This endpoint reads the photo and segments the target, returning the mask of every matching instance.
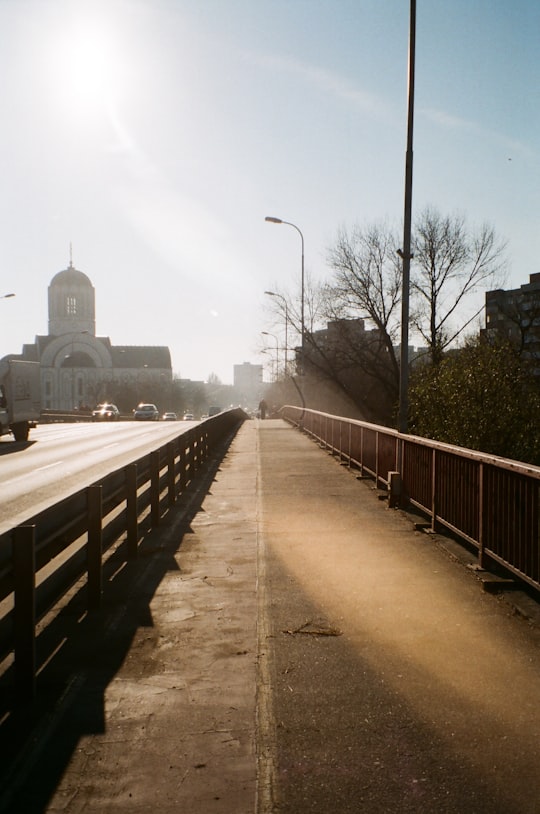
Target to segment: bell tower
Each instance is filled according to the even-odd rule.
[[[89,278],[85,274],[74,267],[70,255],[70,263],[68,268],[56,274],[53,278],[48,288],[49,336],[59,336],[71,333],[87,333],[95,336],[95,290]]]

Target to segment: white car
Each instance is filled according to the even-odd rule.
[[[162,420],[167,421],[176,421],[177,419],[177,415],[175,412],[169,411],[170,412],[165,412],[162,417]]]
[[[190,413],[185,413],[183,417],[183,420],[186,421],[191,421],[195,420],[194,414]]]

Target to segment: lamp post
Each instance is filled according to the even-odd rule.
[[[286,299],[281,295],[277,293],[270,291],[264,291],[266,295],[278,298],[284,303],[285,319],[285,336],[284,359],[284,365],[285,375],[288,371],[288,307]]]
[[[278,377],[278,354],[279,350],[278,345],[278,341],[277,337],[273,334],[265,331],[261,331],[262,335],[269,336],[273,337],[276,343],[276,359],[274,373],[274,381],[277,381]]]
[[[305,312],[304,308],[305,304],[304,264],[304,238],[300,228],[293,223],[288,222],[276,217],[266,216],[265,221],[271,223],[289,225],[297,231],[301,239],[301,356],[302,372],[304,368],[305,336]]]
[[[402,433],[406,433],[408,429],[408,369],[409,315],[410,263],[412,258],[411,249],[411,226],[413,163],[413,132],[414,110],[415,68],[416,14],[416,0],[410,0],[410,22],[408,68],[408,107],[404,210],[404,225],[403,248],[397,251],[402,259],[402,299],[399,401],[398,430]],[[397,468],[401,467],[400,459]]]

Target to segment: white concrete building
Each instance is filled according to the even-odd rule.
[[[34,344],[25,344],[21,355],[11,357],[41,362],[42,408],[59,410],[90,409],[103,400],[117,403],[122,413],[130,411],[141,401],[157,402],[169,392],[172,385],[172,368],[169,348],[165,346],[120,346],[112,344],[109,337],[96,337],[95,332],[95,290],[88,276],[74,267],[70,261],[69,267],[54,276],[48,288],[48,335],[36,336]]]

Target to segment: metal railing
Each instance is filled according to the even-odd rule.
[[[411,504],[430,518],[433,532],[442,526],[477,549],[479,567],[487,567],[490,560],[533,588],[540,591],[540,468],[415,436],[401,434],[389,428],[292,406],[284,406],[281,411],[282,417],[308,434],[326,449],[373,478],[377,487],[389,489],[392,472],[399,473],[401,505]]]
[[[177,437],[132,463],[112,472],[100,480],[78,491],[0,536],[0,660],[3,672],[13,669],[17,696],[26,701],[35,697],[36,675],[39,669],[36,657],[36,626],[81,579],[86,590],[87,610],[99,608],[104,586],[104,563],[113,550],[116,556],[121,548],[125,560],[136,558],[142,535],[159,525],[162,517],[205,469],[212,456],[226,447],[246,416],[242,409],[231,409],[180,432]]]

